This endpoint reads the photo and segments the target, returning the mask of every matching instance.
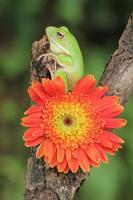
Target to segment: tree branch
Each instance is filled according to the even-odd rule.
[[[25,184],[25,190],[24,199],[27,200],[72,200],[75,193],[81,186],[83,182],[84,182],[88,175],[84,173],[79,170],[76,174],[69,172],[68,174],[58,173],[56,169],[51,169],[45,164],[43,160],[36,159],[35,154],[36,148],[31,149],[31,156],[28,160],[26,177]],[[119,46],[118,48],[111,57],[107,64],[104,72],[100,81],[100,85],[109,85],[109,90],[108,94],[115,95],[119,96],[121,104],[125,104],[133,93],[133,12],[130,17],[127,25],[119,41]],[[32,51],[31,74],[31,80],[41,80],[42,77],[51,77],[46,67],[53,65],[53,61],[49,60],[46,62],[43,61],[43,59],[38,59],[39,56],[48,51],[49,45],[45,35],[41,40],[34,42],[32,46]]]
[[[120,100],[121,103],[124,104],[126,103],[131,95],[133,95],[133,13],[132,13],[129,18],[127,25],[119,41],[119,46],[118,48],[111,57],[107,64],[106,65],[105,70],[102,76],[100,81],[101,85],[107,85],[109,86],[109,90],[108,94],[111,95],[115,95],[119,96]]]

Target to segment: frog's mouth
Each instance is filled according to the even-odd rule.
[[[51,40],[50,46],[52,46],[52,42],[57,48],[58,46],[58,49],[62,50],[65,54],[70,55],[70,53],[62,46],[58,43],[49,35],[50,36],[47,36],[48,41],[50,42]]]

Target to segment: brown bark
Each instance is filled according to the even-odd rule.
[[[133,94],[133,12],[129,18],[127,25],[119,41],[119,45],[118,48],[111,57],[106,65],[105,70],[101,78],[100,83],[103,85],[107,85],[109,86],[109,90],[108,94],[116,95],[120,97],[120,101],[123,105],[124,104],[128,101],[129,97]]]
[[[72,200],[75,193],[81,186],[83,182],[84,182],[88,175],[80,171],[75,174],[69,172],[68,174],[58,173],[56,169],[51,169],[45,164],[43,160],[36,159],[35,154],[35,147],[31,152],[31,156],[28,160],[27,171],[25,183],[25,190],[24,199],[27,200]],[[118,48],[111,57],[107,64],[104,72],[100,81],[100,85],[109,85],[109,90],[108,94],[115,95],[119,95],[121,104],[125,104],[133,93],[133,12],[130,17],[127,25],[119,41],[119,46]],[[50,77],[47,69],[46,71],[46,66],[53,66],[53,61],[48,59],[45,63],[42,58],[38,60],[38,56],[48,51],[48,42],[44,36],[42,39],[33,43],[32,50],[32,59],[31,66],[32,64],[31,77],[32,80],[41,80],[42,77]]]

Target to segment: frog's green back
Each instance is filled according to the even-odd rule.
[[[78,43],[75,37],[71,34],[67,28],[63,26],[63,27],[60,28],[61,32],[62,30],[68,38],[67,42],[66,46],[67,44],[67,49],[69,52],[71,56],[73,63],[73,67],[70,71],[67,67],[67,69],[65,69],[69,77],[69,81],[71,86],[72,84],[72,88],[75,83],[76,82],[83,76],[84,72],[84,67],[82,54]]]

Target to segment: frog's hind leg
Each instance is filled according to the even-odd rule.
[[[60,69],[57,69],[55,73],[54,78],[58,76],[64,80],[66,87],[66,92],[69,92],[69,84],[68,80],[67,75],[63,69],[59,68]]]

